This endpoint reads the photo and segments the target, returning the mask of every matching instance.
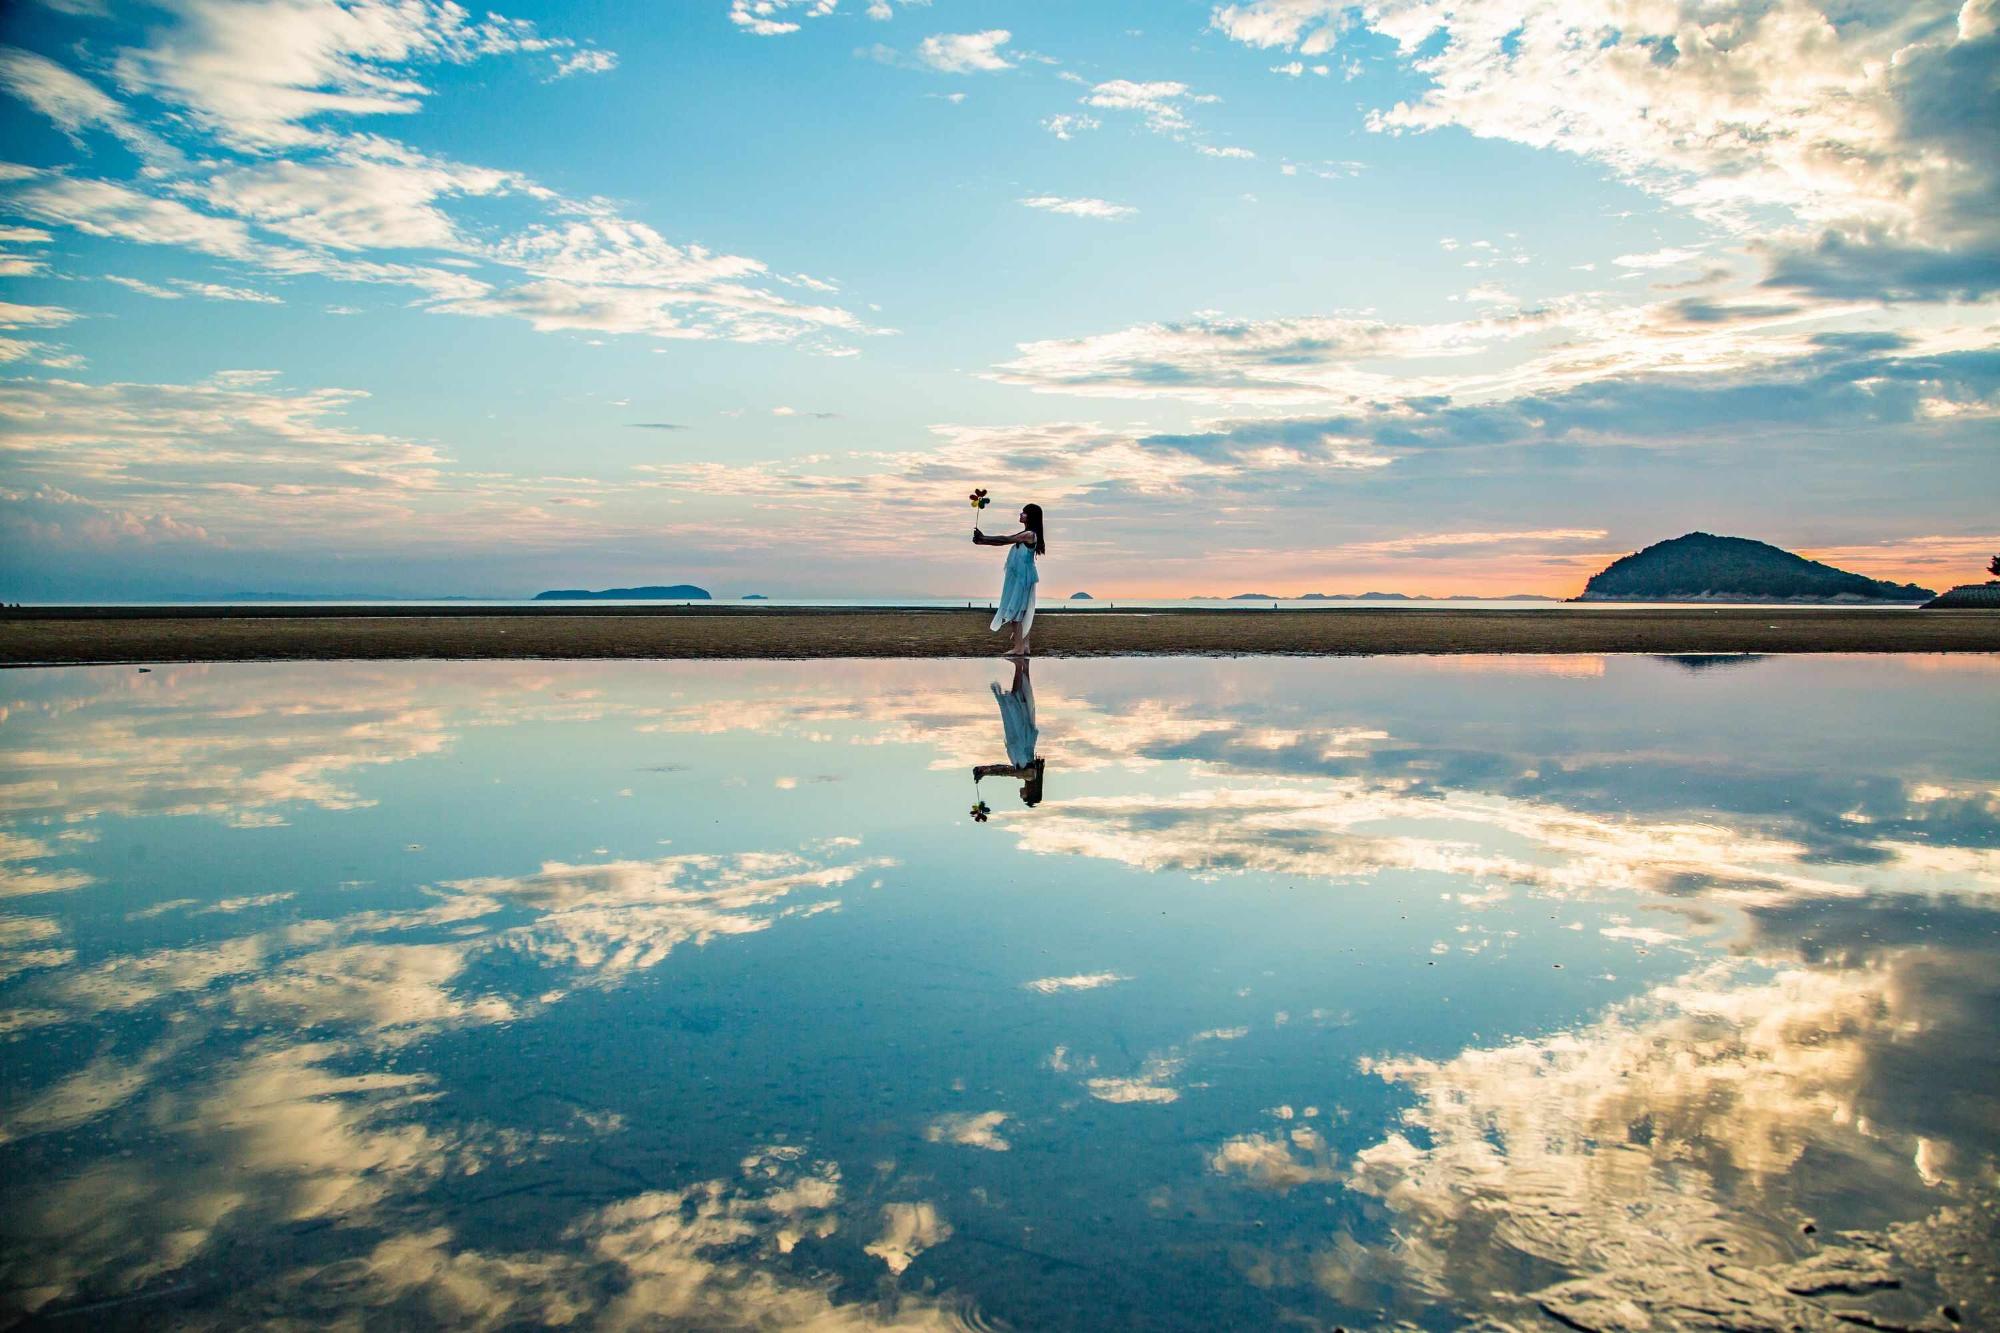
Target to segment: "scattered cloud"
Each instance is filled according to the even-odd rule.
[[[795,19],[823,17],[836,11],[838,0],[730,0],[729,19],[733,23],[756,36],[778,36],[798,32],[801,25]]]
[[[177,300],[190,295],[216,300],[264,304],[282,304],[282,298],[252,289],[186,279],[170,279],[171,288],[124,276],[105,274],[103,280],[157,299]]]
[[[1982,323],[1937,323],[1913,336],[1863,333],[1870,310],[1866,305],[1774,299],[1768,294],[1678,297],[1634,306],[1593,294],[1432,324],[1398,324],[1362,314],[1242,321],[1206,312],[1186,321],[1140,325],[1104,334],[1021,344],[1015,356],[990,370],[991,378],[1043,392],[1249,404],[1344,402],[1357,411],[1393,414],[1398,400],[1477,402],[1662,372],[1684,377],[1801,363],[1847,345],[1850,336],[1922,353],[1962,353],[1987,344],[1991,336]],[[1475,290],[1475,304],[1510,305],[1498,286]]]
[[[1023,988],[1041,994],[1048,995],[1077,990],[1097,989],[1132,980],[1129,976],[1109,971],[1094,973],[1047,977],[1023,983]]]
[[[1464,547],[1493,547],[1603,541],[1609,534],[1601,529],[1543,529],[1518,531],[1480,531],[1433,533],[1350,545],[1346,550],[1359,554],[1390,554],[1415,553]]]
[[[553,55],[552,59],[554,67],[552,78],[560,79],[579,74],[595,74],[608,72],[618,65],[618,56],[612,52],[592,49]]]
[[[1772,4],[1732,0],[1689,14],[1675,8],[1637,9],[1621,0],[1587,0],[1553,14],[1535,0],[1450,9],[1419,0],[1394,0],[1360,9],[1312,0],[1260,0],[1217,8],[1211,21],[1223,34],[1255,47],[1287,46],[1308,54],[1331,49],[1341,24],[1351,22],[1395,43],[1403,59],[1430,84],[1420,95],[1370,115],[1370,128],[1390,134],[1446,128],[1582,156],[1722,229],[1758,244],[1773,285],[1825,296],[1906,300],[1969,299],[2000,290],[2000,157],[1992,151],[1990,71],[2000,44],[1984,0],[1853,6],[1834,16],[1803,0]],[[1773,232],[1773,215],[1794,222]]]
[[[1082,133],[1100,128],[1102,123],[1094,117],[1080,114],[1060,114],[1044,118],[1042,126],[1058,139],[1067,141]]]
[[[1251,0],[1247,3],[1218,6],[1211,14],[1211,26],[1234,40],[1260,48],[1289,48],[1310,56],[1323,54],[1333,49],[1341,16],[1349,7],[1346,0]]]
[[[1612,263],[1622,268],[1648,270],[1676,266],[1692,262],[1703,257],[1699,249],[1669,247],[1649,252],[1621,255],[1613,258]]]
[[[1096,83],[1082,100],[1085,106],[1137,114],[1151,131],[1175,137],[1185,136],[1193,129],[1184,110],[1188,105],[1218,102],[1219,97],[1195,92],[1184,83],[1176,81],[1157,81],[1145,82],[1120,79]]]
[[[1009,1151],[1012,1145],[997,1131],[1011,1117],[1007,1112],[995,1110],[978,1113],[950,1113],[937,1117],[925,1130],[925,1138],[932,1142],[941,1142],[999,1152]]]
[[[1023,197],[1019,202],[1027,207],[1069,216],[1102,220],[1117,220],[1136,215],[1138,209],[1090,197],[1067,198],[1051,195]]]
[[[174,105],[228,147],[253,152],[327,143],[334,135],[313,123],[323,118],[412,114],[421,108],[427,89],[408,72],[425,64],[463,64],[499,54],[564,52],[575,45],[569,39],[545,36],[530,22],[489,13],[478,19],[459,6],[437,0],[358,0],[342,6],[244,5],[221,0],[181,0],[175,7],[176,23],[153,29],[146,45],[119,51],[112,64],[115,81],[128,94],[142,93]]]
[[[43,56],[0,56],[0,81],[73,134],[99,129],[122,136],[149,164],[129,181],[95,179],[66,170],[17,169],[0,182],[0,204],[18,217],[107,239],[186,250],[262,273],[410,287],[435,312],[520,318],[542,331],[629,334],[663,339],[806,340],[817,350],[837,350],[825,335],[863,330],[851,312],[796,301],[774,289],[799,282],[753,259],[673,243],[600,200],[569,199],[517,173],[436,158],[381,136],[339,129],[343,118],[414,114],[431,93],[414,75],[423,65],[527,53],[547,56],[559,75],[609,70],[616,54],[540,33],[532,24],[491,14],[476,21],[454,5],[376,0],[315,10],[184,0],[170,22],[110,61],[119,90],[176,108],[162,129],[187,140],[187,152],[135,134],[121,102]],[[181,287],[214,300],[275,300],[241,284]]]
[[[975,33],[937,34],[923,39],[916,51],[917,60],[935,70],[951,73],[989,72],[1014,68],[1013,64],[1002,55],[999,48],[1009,43],[1012,34],[1006,29],[993,29]]]

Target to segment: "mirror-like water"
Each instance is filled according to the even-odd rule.
[[[1480,659],[1047,661],[1018,681],[1003,663],[309,664],[10,672],[0,733],[1,1318],[82,1326],[215,1327],[282,1319],[476,1327],[1376,1327],[1975,1327],[1994,1319],[2000,1146],[2000,660],[1956,659]]]

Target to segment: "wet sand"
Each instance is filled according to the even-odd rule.
[[[364,607],[31,608],[0,611],[0,665],[343,659],[984,657],[998,655],[1004,640],[986,629],[991,613],[978,610],[561,606],[463,609]],[[1035,624],[1036,656],[1459,654],[2000,652],[2000,612],[1665,606],[1635,609],[1555,608],[1529,611],[1464,609],[1044,611]]]

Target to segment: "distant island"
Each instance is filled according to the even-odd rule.
[[[1091,594],[1086,591],[1078,591],[1071,594],[1069,600],[1094,600]]]
[[[766,594],[750,593],[748,594],[743,594],[741,600],[769,600]]]
[[[538,593],[533,600],[708,600],[712,597],[708,590],[692,585],[666,585],[598,590],[569,589],[549,590]]]
[[[2000,580],[1978,584],[1959,585],[1952,588],[1924,605],[1925,609],[1975,609],[2000,610]]]
[[[1694,532],[1650,546],[1616,561],[1591,578],[1577,601],[1716,602],[1922,603],[1936,594],[1912,584],[1896,584],[1841,570],[1756,540]]]

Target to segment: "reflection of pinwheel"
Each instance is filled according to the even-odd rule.
[[[982,800],[977,800],[971,809],[970,814],[974,822],[982,823],[987,822],[990,816],[990,807]]]
[[[970,506],[976,510],[983,510],[991,502],[986,488],[977,488],[969,496]]]

